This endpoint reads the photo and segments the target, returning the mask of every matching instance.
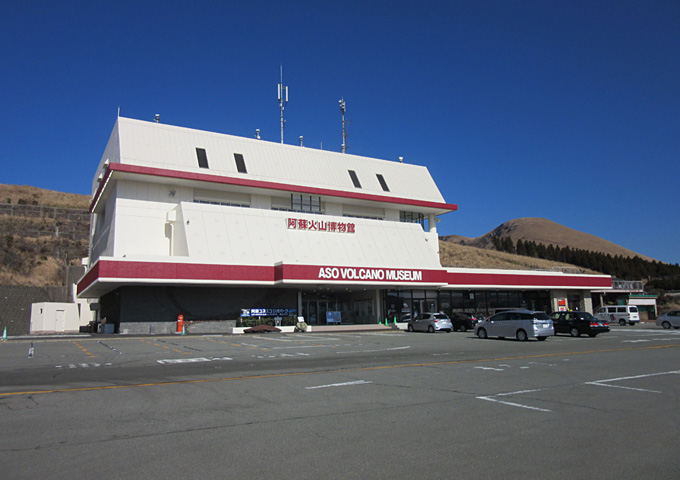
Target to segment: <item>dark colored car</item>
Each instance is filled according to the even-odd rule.
[[[573,337],[577,337],[583,334],[593,337],[601,333],[610,331],[609,323],[607,321],[598,319],[588,312],[576,311],[563,311],[553,313],[550,317],[553,321],[556,336],[559,333],[565,333],[569,334]]]
[[[453,325],[453,330],[456,331],[466,332],[468,330],[472,330],[477,322],[477,315],[472,313],[464,312],[453,312],[450,318]]]

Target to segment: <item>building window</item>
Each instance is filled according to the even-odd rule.
[[[234,156],[238,172],[241,173],[247,173],[247,171],[243,155],[239,153],[234,153]]]
[[[321,213],[321,202],[320,197],[316,196],[303,195],[299,194],[291,194],[291,210],[296,212],[317,213]]]
[[[356,188],[362,188],[355,171],[352,170],[348,170],[350,176],[353,183]]]
[[[425,219],[423,214],[416,212],[400,211],[400,221],[407,223],[419,223],[425,229]]]
[[[196,147],[196,151],[198,162],[199,167],[209,169],[207,155],[205,149]]]
[[[384,191],[388,192],[390,191],[386,182],[382,174],[377,174],[377,178],[383,190]]]

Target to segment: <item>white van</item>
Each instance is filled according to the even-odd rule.
[[[594,316],[599,320],[603,320],[607,321],[611,324],[617,323],[622,326],[628,325],[634,325],[640,321],[639,312],[637,306],[625,305],[612,305],[608,306],[603,306],[598,308]]]

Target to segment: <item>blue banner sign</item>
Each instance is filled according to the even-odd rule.
[[[277,317],[275,316],[285,317],[290,315],[295,316],[296,312],[296,309],[276,308],[254,308],[250,309],[241,309],[241,317],[259,317],[270,316]]]

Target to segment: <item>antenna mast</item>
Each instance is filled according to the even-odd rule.
[[[280,106],[280,113],[281,135],[281,143],[284,144],[284,127],[285,123],[284,116],[284,109],[285,105],[288,101],[288,87],[283,85],[282,66],[281,64],[280,73],[280,77],[281,81],[278,85],[278,98]]]
[[[346,105],[343,97],[339,101],[340,109],[342,117],[342,153],[346,153],[346,140],[347,136],[345,126],[345,117]]]

